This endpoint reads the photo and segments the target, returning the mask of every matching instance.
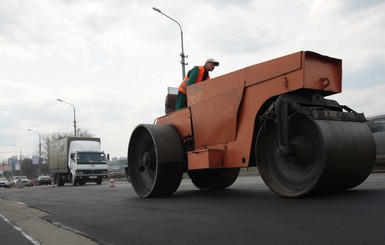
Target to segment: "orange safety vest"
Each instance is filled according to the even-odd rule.
[[[187,86],[187,82],[189,78],[187,73],[187,75],[186,76],[178,88],[178,89],[182,94],[186,95]],[[202,81],[203,77],[203,76],[205,72],[204,66],[198,66],[199,70],[199,72],[196,80],[195,83],[198,83]],[[210,79],[210,78],[209,74],[206,79],[206,80]]]

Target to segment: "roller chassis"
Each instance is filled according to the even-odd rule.
[[[311,52],[302,52],[256,65],[224,76],[212,81],[188,87],[189,108],[173,112],[157,119],[155,124],[140,124],[134,130],[130,139],[128,151],[128,167],[132,185],[139,197],[169,196],[179,188],[183,173],[187,172],[192,182],[198,189],[205,190],[222,189],[231,186],[237,178],[241,168],[256,165],[263,180],[273,192],[283,197],[295,198],[320,193],[339,191],[355,187],[364,181],[371,172],[375,159],[375,146],[373,137],[365,122],[365,116],[324,97],[330,94],[341,92],[341,61]],[[222,112],[217,110],[219,102],[229,107]],[[215,83],[221,85],[221,91],[215,91]],[[287,71],[278,66],[287,63]],[[258,88],[265,89],[267,93],[262,93]],[[211,108],[214,115],[207,115]],[[256,79],[254,74],[259,74],[260,80]],[[282,80],[281,86],[275,86]],[[202,113],[208,117],[201,117]]]

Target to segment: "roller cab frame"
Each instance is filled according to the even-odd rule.
[[[196,187],[203,190],[220,189],[228,187],[235,181],[241,168],[257,166],[262,179],[272,191],[283,197],[299,197],[314,193],[340,191],[354,187],[363,182],[371,172],[375,159],[375,146],[372,134],[366,124],[364,115],[324,97],[341,92],[342,82],[342,60],[307,51],[302,51],[248,67],[187,87],[188,108],[171,112],[155,120],[155,124],[141,124],[136,127],[131,136],[128,150],[129,170],[133,187],[139,196],[146,197],[170,195],[176,191],[180,183],[183,172],[187,172]]]

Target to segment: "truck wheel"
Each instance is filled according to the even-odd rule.
[[[183,147],[178,133],[174,127],[170,125],[151,125],[140,125],[136,127],[131,136],[128,151],[128,167],[131,183],[138,196],[143,197],[152,197],[167,196],[173,194],[179,186],[182,178],[183,171],[174,168],[180,168],[185,161]]]
[[[277,125],[274,121],[270,120],[261,128],[257,137],[256,148],[256,156],[259,173],[268,187],[277,194],[284,197],[298,197],[317,192],[333,192],[352,188],[362,183],[368,176],[372,170],[375,159],[375,145],[373,137],[369,129],[365,123],[359,122],[320,120],[314,120],[301,114],[297,114],[288,121],[288,142],[293,151],[289,156],[283,156],[279,151]]]
[[[57,185],[60,186],[64,186],[65,184],[65,182],[62,175],[60,174],[58,174],[56,180]]]
[[[228,187],[232,185],[238,177],[241,168],[235,168],[233,169],[213,169],[201,170],[189,171],[188,174],[193,183],[198,189],[203,190],[223,189]]]

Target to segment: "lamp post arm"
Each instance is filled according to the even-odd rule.
[[[182,51],[180,55],[181,56],[182,72],[182,80],[184,79],[185,75],[185,67],[186,63],[185,62],[185,58],[187,58],[187,57],[184,53],[183,35],[183,31],[181,26],[178,21],[177,21],[169,16],[165,14],[159,9],[155,7],[153,7],[153,10],[160,13],[161,14],[173,21],[179,26],[181,35],[181,47]]]
[[[72,104],[68,102],[64,101],[60,99],[57,99],[57,101],[65,103],[71,105],[73,107],[74,121],[74,134],[75,138],[77,136],[76,121],[76,113],[75,106]]]

